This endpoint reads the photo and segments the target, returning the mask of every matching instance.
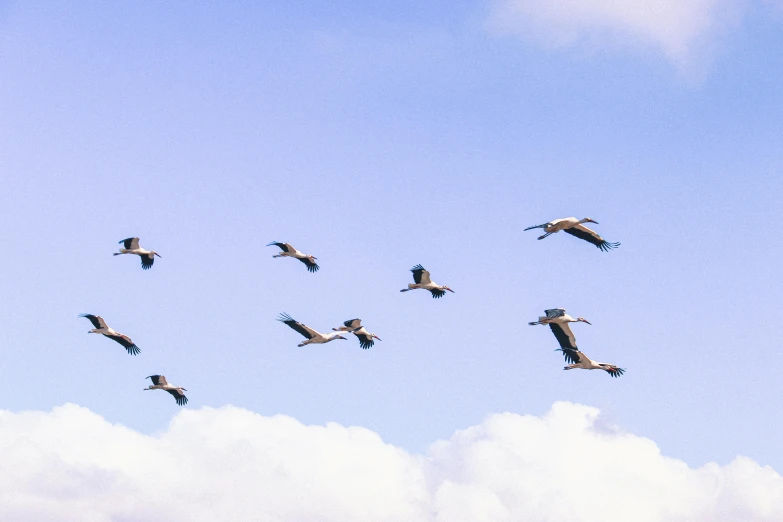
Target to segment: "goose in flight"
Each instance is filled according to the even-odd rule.
[[[161,375],[153,375],[146,377],[151,379],[153,384],[143,390],[152,390],[159,389],[169,392],[175,399],[177,404],[181,406],[187,404],[188,400],[183,392],[187,391],[185,388],[173,386],[167,382],[165,376]]]
[[[374,339],[381,340],[377,335],[368,332],[361,324],[361,319],[351,319],[343,323],[343,326],[337,328],[333,328],[334,331],[345,331],[353,333],[359,340],[360,346],[364,349],[370,349],[374,344]]]
[[[272,242],[265,246],[277,246],[281,249],[281,253],[273,256],[273,258],[282,257],[291,257],[297,259],[306,265],[308,271],[314,273],[319,270],[319,266],[315,261],[317,258],[311,255],[305,254],[295,248],[288,243]]]
[[[582,224],[587,222],[599,224],[598,222],[590,218],[586,218],[579,220],[574,217],[568,217],[554,220],[543,224],[526,228],[525,231],[538,228],[542,228],[545,234],[538,237],[539,240],[543,239],[554,233],[558,232],[562,230],[569,234],[593,244],[601,250],[606,251],[619,247],[621,243],[610,243],[603,239],[599,234]]]
[[[444,296],[447,291],[454,293],[452,289],[444,285],[439,285],[431,281],[430,276],[430,272],[423,268],[419,263],[410,270],[413,274],[414,282],[413,284],[408,284],[408,288],[400,290],[400,292],[406,292],[415,289],[424,289],[431,292],[433,298],[440,298]]]
[[[102,317],[91,314],[82,314],[78,317],[83,317],[88,319],[92,323],[95,328],[89,331],[88,333],[92,333],[101,334],[115,341],[124,347],[130,355],[138,355],[141,351],[132,340],[126,335],[117,332],[108,326]]]
[[[307,339],[298,345],[300,347],[310,344],[322,344],[327,343],[336,339],[340,339],[347,340],[339,332],[335,332],[327,334],[323,334],[295,320],[285,313],[281,313],[277,320],[282,322],[302,335]]]
[[[153,266],[154,260],[154,256],[161,257],[157,252],[144,249],[139,246],[139,237],[134,237],[132,238],[127,238],[118,242],[124,246],[120,250],[112,255],[116,256],[126,254],[132,254],[139,255],[141,259],[142,269],[147,270]]]

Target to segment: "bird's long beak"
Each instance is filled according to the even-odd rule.
[[[445,288],[450,292],[455,293],[452,289],[448,288]]]
[[[588,325],[592,325],[590,322],[585,319],[583,319],[583,322],[587,323]]]
[[[380,341],[381,341],[381,337],[380,339],[377,335],[373,335],[374,338]]]
[[[154,255],[160,258],[161,258],[163,257],[158,254],[158,253],[154,253]]]

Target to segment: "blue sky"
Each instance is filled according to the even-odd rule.
[[[599,408],[603,419],[656,442],[662,453],[697,467],[742,456],[783,470],[776,419],[783,417],[777,338],[781,286],[777,260],[783,248],[774,226],[783,219],[783,10],[778,2],[700,2],[712,29],[676,28],[657,41],[659,26],[622,26],[625,18],[603,20],[599,0],[591,25],[542,17],[548,35],[567,25],[569,38],[542,38],[513,17],[497,27],[505,5],[529,14],[530,2],[412,2],[370,8],[359,1],[330,6],[275,6],[251,2],[120,6],[108,3],[54,4],[7,3],[0,8],[0,292],[6,305],[0,329],[3,410],[46,410],[70,402],[146,435],[165,431],[177,409],[171,397],[140,392],[154,372],[189,389],[189,409],[234,405],[267,416],[283,413],[305,424],[363,426],[410,453],[499,412],[544,415],[557,400]],[[601,372],[566,372],[549,329],[526,326],[548,307],[564,307],[594,324],[573,326],[581,349],[591,358],[615,363],[628,369],[620,380]],[[279,311],[322,331],[357,316],[384,341],[364,352],[355,340],[298,348],[301,338],[276,320]],[[539,241],[523,228],[566,216],[593,217],[607,239],[623,245],[608,254],[562,234]],[[91,327],[78,313],[101,314],[112,327],[132,337],[143,352],[131,359],[113,342],[85,334]],[[411,281],[408,269],[419,262],[457,292],[435,302],[425,292],[399,293]],[[163,255],[147,273],[135,258],[111,256],[119,239],[139,235],[142,245]],[[276,249],[263,246],[276,239],[318,256],[321,272],[309,274],[299,262],[271,258]],[[668,51],[673,32],[700,42],[674,56]],[[729,21],[714,13],[732,6]]]

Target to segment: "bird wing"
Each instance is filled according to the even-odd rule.
[[[346,320],[343,324],[347,327],[351,329],[357,329],[361,327],[361,319],[355,318],[357,319]]]
[[[164,386],[168,384],[166,379],[165,376],[161,375],[151,375],[151,376],[146,377],[151,379],[154,385],[162,385]]]
[[[134,250],[139,248],[139,238],[137,237],[133,237],[131,238],[127,238],[123,240],[119,241],[119,243],[123,244],[124,248],[130,250]]]
[[[80,316],[88,319],[93,325],[97,329],[103,328],[107,328],[107,324],[105,322],[102,317],[90,314],[81,314]]]
[[[140,351],[140,350],[127,335],[117,333],[119,334],[109,335],[103,334],[107,337],[117,342],[125,348],[129,354],[133,355],[137,355]]]
[[[363,349],[370,349],[374,344],[373,336],[369,333],[362,327],[351,332],[359,339],[360,345]]]
[[[410,269],[413,274],[414,282],[417,284],[422,284],[426,285],[431,283],[430,274],[427,270],[422,267],[423,266],[419,264]]]
[[[149,255],[142,255],[140,256],[141,260],[141,265],[143,269],[143,270],[147,270],[151,268],[153,266],[154,262],[154,257],[155,256],[147,254]]]
[[[309,258],[299,258],[300,261],[304,263],[307,267],[307,270],[312,273],[318,272],[319,268],[320,268],[318,264],[317,264]]]
[[[285,313],[281,313],[278,320],[282,322],[301,334],[308,339],[311,339],[319,335],[316,331],[309,327],[295,320]]]
[[[271,245],[277,246],[283,251],[290,253],[295,251],[295,250],[290,244],[277,242],[272,242],[266,245],[267,246],[273,246]]]
[[[558,309],[551,309],[545,310],[545,314],[547,318],[563,317],[561,316],[565,315],[565,309],[561,308],[556,308]]]
[[[184,393],[178,389],[170,389],[166,391],[175,397],[177,404],[181,406],[187,404],[188,400]]]
[[[615,378],[621,376],[625,371],[625,369],[616,366],[611,364],[602,364],[602,369],[604,369],[611,377]]]
[[[433,289],[428,289],[432,294],[433,298],[439,298],[443,297],[446,293],[446,292],[447,291],[436,288],[431,288]]]
[[[570,364],[577,364],[580,362],[582,353],[580,351],[568,348],[561,348],[560,351],[562,351],[564,355],[565,360]]]
[[[564,229],[565,232],[583,240],[587,241],[593,244],[603,251],[607,251],[620,246],[620,243],[610,243],[605,240],[598,234],[596,232],[581,224],[577,224],[570,228]]]
[[[561,348],[576,350],[578,350],[574,336],[570,328],[567,323],[549,323],[550,328],[555,336]]]
[[[140,255],[142,268],[146,270],[152,267],[154,262],[154,255],[151,253],[148,254]]]

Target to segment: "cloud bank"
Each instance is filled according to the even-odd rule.
[[[746,2],[741,0],[496,0],[491,18],[491,25],[507,33],[516,33],[555,46],[568,46],[588,42],[598,47],[612,46],[625,49],[629,44],[656,48],[683,69],[692,67],[707,59],[717,34],[739,19]]]
[[[435,441],[425,455],[412,454],[382,441],[378,434],[364,428],[337,425],[307,426],[287,416],[266,417],[232,406],[186,410],[177,414],[166,431],[151,437],[112,423],[84,408],[69,403],[50,412],[0,412],[0,520],[38,521],[122,522],[161,519],[169,521],[406,521],[470,522],[487,521],[668,521],[783,521],[783,478],[773,470],[741,456],[726,466],[711,464],[695,469],[676,459],[663,457],[653,441],[605,425],[594,408],[559,401],[542,417],[503,413],[489,416],[483,423],[455,433],[449,440]]]

